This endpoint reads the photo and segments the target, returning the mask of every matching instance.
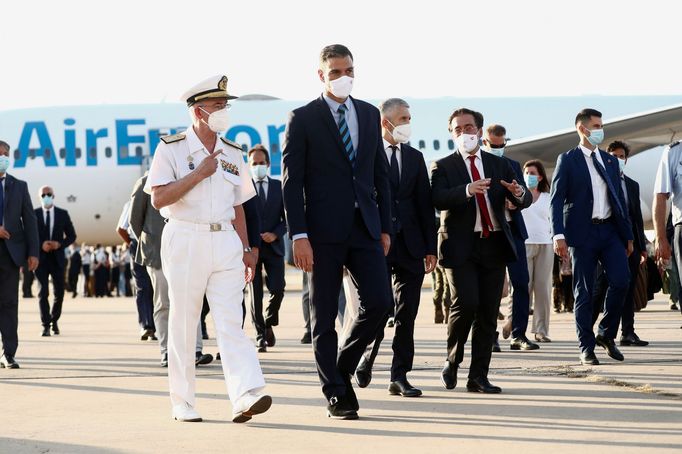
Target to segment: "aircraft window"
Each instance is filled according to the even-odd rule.
[[[15,149],[14,155],[14,159],[17,160],[19,160],[21,155],[21,151],[19,149]]]
[[[123,158],[127,158],[129,155],[129,151],[128,147],[124,146],[122,146],[121,148],[120,146],[119,155]]]
[[[48,148],[47,147],[44,151],[43,155],[46,159],[50,159],[52,155],[52,150]]]
[[[76,148],[76,157],[77,159],[81,158],[81,150],[80,148]]]
[[[247,144],[242,144],[241,146],[244,153],[247,153],[248,152],[248,148]]]
[[[65,157],[65,149],[63,148],[62,147],[59,151],[59,155],[61,159],[64,159]]]
[[[277,143],[274,143],[270,144],[270,152],[273,153],[277,153],[279,150],[279,145]]]
[[[454,150],[454,141],[451,139],[449,139],[448,142],[448,149],[450,150]]]
[[[111,158],[112,155],[112,151],[111,147],[106,147],[105,150],[105,155],[107,158]]]
[[[135,156],[137,157],[141,157],[142,155],[142,151],[143,151],[141,146],[137,146],[135,149]]]
[[[434,140],[433,143],[434,150],[438,151],[440,148],[440,144],[439,140]]]
[[[96,159],[97,155],[97,151],[95,147],[93,147],[89,149],[89,157],[92,159]]]
[[[420,149],[424,149],[425,147],[425,142],[424,140],[420,140],[419,143],[419,147]]]
[[[31,159],[35,159],[36,155],[36,150],[34,149],[30,149],[29,152],[29,158]]]

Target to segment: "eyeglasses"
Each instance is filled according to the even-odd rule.
[[[46,194],[42,194],[41,197],[42,198],[48,197],[52,197],[53,195],[53,193],[44,193]]]
[[[462,133],[469,134],[475,134],[478,132],[478,128],[476,126],[472,125],[467,125],[463,128],[458,126],[459,127],[454,128],[453,133],[457,136],[461,135]]]

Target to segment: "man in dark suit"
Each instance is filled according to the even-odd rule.
[[[648,342],[640,339],[634,329],[634,312],[635,306],[634,293],[640,266],[647,258],[646,239],[644,231],[640,200],[640,189],[638,183],[623,172],[629,156],[630,150],[629,146],[624,142],[617,140],[608,145],[607,152],[617,159],[621,170],[620,180],[624,195],[628,214],[633,230],[633,251],[628,258],[628,266],[631,276],[623,306],[621,318],[621,329],[620,346],[647,346]],[[604,300],[608,283],[606,275],[602,270],[597,281],[597,287],[595,291],[593,319],[593,325],[597,320],[604,307]]]
[[[267,347],[272,347],[277,343],[273,328],[279,324],[279,310],[284,296],[285,282],[284,249],[283,237],[286,232],[286,223],[282,195],[281,182],[267,176],[270,160],[268,150],[262,145],[257,145],[248,152],[249,165],[257,195],[257,200],[260,205],[261,219],[261,245],[253,280],[250,285],[250,305],[252,321],[257,334],[256,340],[258,351],[263,352],[267,351]],[[263,316],[263,268],[266,274],[265,283],[268,289],[270,296],[265,318]]]
[[[72,293],[74,299],[77,295],[78,281],[82,266],[82,257],[80,251],[80,247],[72,245],[71,248],[71,252],[69,257],[68,272],[68,279],[69,289]]]
[[[581,141],[577,147],[560,155],[554,172],[551,191],[551,218],[555,253],[566,258],[570,250],[573,268],[575,303],[574,309],[582,363],[592,365],[600,364],[593,351],[596,343],[606,349],[609,356],[622,362],[623,356],[614,342],[629,281],[627,257],[633,251],[633,234],[620,181],[620,171],[616,158],[597,148],[603,139],[602,113],[593,109],[584,109],[576,115],[575,126]],[[606,295],[604,316],[599,325],[599,334],[595,337],[592,326],[594,282],[597,262],[601,263],[607,273],[609,288]]]
[[[422,153],[406,144],[410,138],[411,117],[408,103],[398,98],[392,98],[383,102],[380,106],[384,152],[390,171],[392,221],[394,234],[387,260],[389,286],[393,285],[395,296],[395,332],[393,340],[393,356],[389,389],[389,394],[407,397],[416,397],[422,394],[421,390],[411,385],[407,379],[407,373],[412,370],[414,354],[414,326],[420,301],[421,289],[425,274],[432,272],[436,264],[436,230],[433,220],[433,211],[429,178]],[[384,329],[381,325],[374,342],[367,350],[354,375],[359,386],[363,388],[370,384],[373,364],[384,336]]]
[[[439,262],[444,268],[454,296],[448,320],[448,356],[440,377],[447,390],[456,386],[458,368],[463,359],[465,344],[473,325],[471,362],[466,390],[471,392],[498,393],[502,390],[488,381],[488,373],[504,280],[505,264],[515,260],[524,251],[517,251],[512,231],[505,215],[505,207],[507,199],[518,208],[528,207],[532,202],[532,196],[523,183],[516,181],[516,175],[508,160],[481,151],[479,144],[483,125],[483,114],[462,107],[451,114],[448,124],[458,148],[456,152],[434,163],[431,172],[433,205],[441,211],[441,225],[439,231]]]
[[[289,233],[293,240],[294,259],[296,266],[311,274],[311,312],[313,347],[323,392],[328,401],[328,415],[335,418],[357,419],[358,404],[351,383],[351,378],[368,343],[374,339],[379,325],[392,305],[385,258],[390,246],[391,223],[388,166],[384,153],[378,109],[365,102],[350,97],[354,77],[353,56],[344,45],[332,45],[324,48],[320,56],[319,78],[324,84],[324,94],[317,99],[291,112],[286,131],[286,144],[283,151],[283,194]],[[339,350],[337,334],[334,328],[344,265],[358,288],[361,302],[360,315],[354,322],[344,343]]]
[[[39,244],[36,220],[27,185],[24,181],[19,180],[8,174],[10,147],[6,142],[0,140],[0,334],[2,339],[3,351],[0,360],[0,368],[19,368],[19,364],[14,360],[18,344],[18,300],[20,267],[27,266],[31,273],[38,267]]]
[[[511,333],[510,350],[535,350],[540,347],[528,339],[526,333],[528,324],[530,299],[529,292],[529,275],[525,247],[525,241],[528,237],[522,213],[512,202],[506,202],[505,216],[511,228],[518,259],[507,264],[507,268],[512,289],[511,298],[511,312],[503,329],[503,336],[506,340]],[[504,156],[504,151],[506,143],[506,130],[502,125],[492,124],[487,127],[483,142],[486,151],[507,160],[515,172],[517,181],[524,181],[523,173],[520,164],[516,161]]]
[[[42,186],[39,191],[39,195],[42,207],[35,210],[38,227],[39,239],[41,245],[40,258],[40,264],[36,271],[36,276],[39,282],[39,302],[41,317],[41,322],[43,327],[42,336],[50,336],[50,324],[55,335],[60,335],[58,321],[61,315],[64,292],[66,260],[65,251],[76,239],[76,234],[68,212],[63,209],[54,206],[54,190],[48,186]],[[49,304],[49,277],[52,278],[54,297],[52,309]]]

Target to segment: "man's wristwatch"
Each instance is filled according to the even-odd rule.
[[[250,247],[245,247],[244,249],[243,247],[243,252],[248,253],[252,252],[252,248]]]

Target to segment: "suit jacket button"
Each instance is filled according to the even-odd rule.
[[[396,217],[392,217],[392,221],[396,222],[394,221],[396,221]]]

